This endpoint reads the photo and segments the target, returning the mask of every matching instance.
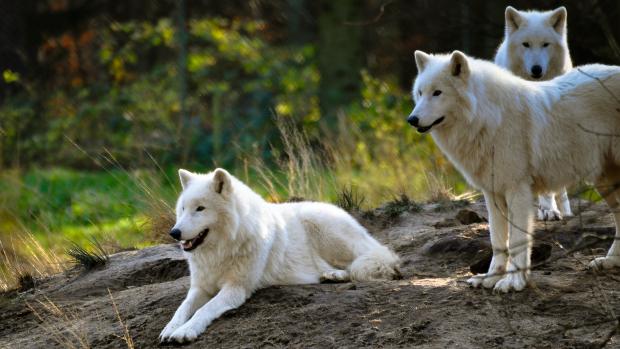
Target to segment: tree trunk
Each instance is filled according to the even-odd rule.
[[[318,22],[319,30],[318,61],[321,78],[320,82],[319,99],[323,122],[334,126],[338,110],[356,100],[359,96],[361,81],[360,71],[362,67],[364,54],[362,47],[362,27],[359,23],[362,11],[359,2],[351,0],[344,0],[332,1],[322,0]]]
[[[288,23],[289,41],[295,44],[304,44],[311,40],[311,28],[309,28],[309,23],[311,16],[308,7],[308,3],[304,0],[288,0]]]
[[[24,37],[25,29],[24,24],[26,23],[25,16],[25,6],[23,2],[6,0],[0,0],[0,104],[4,98],[15,86],[11,86],[6,84],[2,75],[5,70],[10,70],[24,75],[25,65],[23,59],[25,42]]]

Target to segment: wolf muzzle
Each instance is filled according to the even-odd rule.
[[[427,126],[420,126],[419,123],[419,118],[416,116],[410,115],[407,120],[409,124],[416,128],[419,133],[424,133],[428,132],[431,128],[439,124],[444,121],[445,117],[443,116],[435,120],[431,125]]]

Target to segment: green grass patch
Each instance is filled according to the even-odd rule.
[[[82,245],[94,238],[103,242],[112,241],[121,248],[126,248],[144,245],[148,234],[148,214],[157,200],[159,204],[173,203],[177,190],[167,174],[151,171],[131,171],[117,170],[97,172],[85,172],[63,169],[35,169],[25,173],[10,171],[0,176],[0,191],[4,194],[0,201],[0,238],[17,230],[25,230],[31,232],[46,248],[62,248],[67,246],[68,240]]]

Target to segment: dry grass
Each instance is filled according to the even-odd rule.
[[[61,347],[75,349],[86,349],[91,348],[88,333],[87,325],[78,308],[69,306],[63,307],[46,297],[41,300],[37,300],[32,303],[28,302],[25,304],[32,312],[39,322],[39,325],[51,339]],[[126,323],[122,318],[115,300],[109,288],[108,291],[115,317],[122,331],[122,335],[116,335],[119,339],[123,341],[125,347],[129,349],[134,349],[135,346]]]
[[[15,233],[4,241],[0,241],[0,252],[2,260],[2,265],[0,265],[0,291],[6,291],[17,288],[23,291],[26,287],[26,283],[35,282],[37,278],[45,277],[60,272],[64,269],[64,258],[54,253],[52,250],[44,248],[34,236],[29,231],[21,231]]]
[[[42,300],[36,300],[36,304],[25,303],[39,321],[39,324],[51,338],[55,342],[62,347],[74,349],[86,349],[91,347],[86,334],[87,332],[81,320],[77,309],[63,309],[48,298],[46,297]]]
[[[427,185],[428,190],[427,195],[429,201],[441,203],[448,202],[455,200],[456,196],[452,187],[451,188],[446,179],[442,174],[438,174],[430,172],[425,174],[425,178]]]
[[[167,186],[171,188],[179,188],[176,184],[176,178],[174,181],[168,176],[159,163],[150,153],[145,153],[152,162],[153,168],[149,171],[129,171],[123,168],[119,161],[116,159],[112,153],[106,150],[103,160],[106,165],[102,166],[104,170],[115,169],[120,170],[131,177],[137,188],[134,196],[140,201],[135,204],[146,208],[144,211],[146,220],[146,224],[142,227],[146,233],[144,240],[151,244],[163,243],[167,241],[168,232],[174,224],[175,219],[174,208],[171,204],[171,199],[162,188],[161,177],[165,180]],[[91,159],[95,159],[92,155],[88,155]]]
[[[276,159],[277,165],[275,169],[266,163],[258,156],[247,156],[245,163],[246,170],[245,181],[250,183],[251,179],[247,170],[249,166],[258,176],[258,184],[264,189],[270,201],[279,202],[294,199],[303,199],[327,201],[335,189],[335,180],[329,167],[329,151],[321,150],[311,145],[306,134],[298,130],[292,122],[286,119],[275,119],[283,144],[283,149],[280,153],[275,147],[272,151]],[[286,196],[282,197],[283,192]]]
[[[347,124],[341,124],[338,135],[330,138],[336,141],[331,145],[333,162],[332,169],[338,188],[354,186],[370,207],[377,207],[395,197],[403,194],[419,202],[441,199],[450,199],[453,195],[453,183],[455,179],[451,165],[447,162],[432,143],[426,140],[411,141],[390,130],[370,135],[359,130],[355,125]]]
[[[119,337],[124,341],[128,349],[133,349],[135,348],[132,337],[130,336],[128,328],[124,321],[123,321],[115,301],[111,292],[109,288],[108,287],[108,291],[112,304],[116,317],[120,325],[123,330],[123,335]]]
[[[338,131],[323,137],[320,146],[310,142],[308,136],[288,118],[278,118],[274,120],[278,127],[283,148],[279,153],[275,148],[272,152],[277,159],[275,168],[262,160],[255,154],[246,157],[245,168],[245,179],[251,186],[261,188],[271,201],[277,202],[295,199],[303,199],[335,202],[345,207],[358,208],[363,204],[368,207],[377,207],[383,203],[403,194],[417,201],[451,201],[456,197],[453,183],[458,181],[451,167],[431,142],[426,141],[417,143],[407,140],[402,140],[390,132],[373,136],[376,139],[370,139],[367,133],[362,132],[340,115]],[[252,185],[250,171],[257,173],[259,180],[258,186]],[[346,202],[353,199],[360,202]]]

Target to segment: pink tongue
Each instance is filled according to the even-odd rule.
[[[191,248],[192,246],[192,240],[187,240],[189,241],[186,241],[182,243],[182,247],[185,249]]]

